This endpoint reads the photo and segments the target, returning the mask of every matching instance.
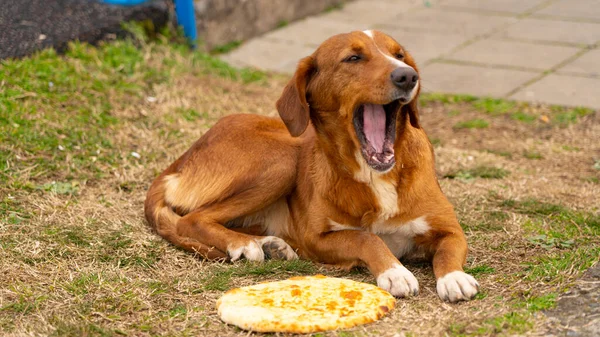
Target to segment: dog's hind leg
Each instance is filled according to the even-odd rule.
[[[249,260],[258,261],[264,261],[266,251],[268,257],[286,259],[292,259],[297,258],[296,252],[282,239],[274,236],[265,236],[251,235],[260,232],[257,226],[248,231],[228,228],[223,225],[233,220],[259,211],[262,205],[271,204],[279,197],[272,192],[270,196],[260,187],[255,189],[251,188],[234,194],[228,198],[202,207],[189,213],[177,220],[177,236],[190,238],[221,251],[226,252],[230,259],[234,261],[243,257]]]

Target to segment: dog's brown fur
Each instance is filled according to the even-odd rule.
[[[413,220],[425,216],[430,230],[412,237],[414,246],[432,257],[434,273],[438,279],[452,272],[461,271],[467,254],[466,240],[451,205],[440,190],[435,174],[432,146],[420,125],[417,105],[418,87],[411,101],[400,108],[396,124],[395,155],[396,164],[389,173],[381,174],[371,171],[357,154],[360,147],[352,121],[354,110],[362,103],[387,104],[393,87],[389,74],[396,68],[387,56],[404,54],[403,62],[417,70],[414,60],[397,42],[381,32],[353,32],[332,37],[321,45],[314,54],[301,60],[294,76],[285,88],[276,106],[282,120],[253,115],[234,115],[223,118],[155,180],[149,190],[145,204],[146,218],[161,236],[178,246],[210,259],[245,257],[261,261],[263,251],[272,257],[295,258],[287,243],[302,257],[325,263],[346,267],[364,265],[377,277],[400,263],[377,233],[391,233]],[[398,199],[391,212],[380,202],[391,195],[376,195],[383,190],[374,187],[374,183],[394,189]],[[354,64],[339,62],[352,53],[364,55],[365,60]],[[347,230],[335,229],[333,224],[343,224]],[[264,235],[275,236],[284,240],[266,239]],[[402,291],[394,295],[409,295]]]

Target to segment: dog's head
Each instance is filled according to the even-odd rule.
[[[350,142],[359,149],[368,166],[379,172],[388,172],[395,165],[394,150],[398,115],[408,116],[413,127],[419,127],[417,104],[417,98],[420,88],[418,70],[412,57],[403,47],[390,37],[383,33],[373,30],[361,32],[353,32],[334,36],[323,42],[313,54],[301,60],[293,77],[286,87],[277,103],[278,112],[292,136],[299,136],[304,132],[311,120],[320,135],[328,135],[337,141]],[[336,144],[341,147],[347,144]]]

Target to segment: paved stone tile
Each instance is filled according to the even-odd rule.
[[[496,65],[516,66],[543,70],[548,69],[566,59],[577,53],[580,49],[573,47],[543,45],[520,42],[487,39],[478,41],[456,52],[448,57],[450,59]]]
[[[522,13],[533,8],[546,0],[443,0],[440,5],[446,5],[472,9],[504,12],[517,13]]]
[[[415,8],[424,6],[422,0],[401,0],[391,1],[371,0],[369,1],[357,1],[346,3],[342,9],[323,15],[327,19],[344,22],[353,23],[360,25],[370,26],[391,20],[398,15]]]
[[[600,21],[600,1],[596,0],[562,0],[542,9],[534,13],[539,14],[567,17],[591,19]]]
[[[235,66],[242,67],[253,67],[266,70],[288,73],[294,72],[298,61],[303,57],[311,54],[314,50],[314,48],[292,43],[279,43],[264,39],[254,39],[244,44],[239,48],[228,54],[222,56],[222,59]]]
[[[551,74],[529,86],[522,89],[509,97],[515,99],[536,102],[544,102],[553,104],[575,106],[584,106],[596,108],[600,108],[600,79]]]
[[[288,26],[276,30],[266,34],[261,38],[283,41],[294,42],[300,44],[309,45],[315,47],[331,36],[341,33],[345,33],[357,30],[364,30],[369,28],[368,26],[330,20],[325,16],[313,17],[298,21]]]
[[[565,73],[563,72],[575,73],[584,75],[600,77],[600,49],[596,49],[587,52],[558,70],[557,73]],[[600,95],[600,88],[597,88],[597,95]]]
[[[423,0],[356,0],[348,3],[341,9],[299,21],[250,41],[222,58],[236,66],[250,66],[266,70],[290,73],[294,71],[299,59],[310,54],[322,41],[335,34],[356,30],[379,29],[392,36],[413,54],[421,69],[424,90],[485,96],[504,97],[520,86],[537,77],[542,71],[552,68],[570,58],[582,49],[574,45],[593,45],[600,42],[600,0]],[[512,95],[510,98],[559,104],[600,107],[600,49],[594,49],[567,64],[552,74]],[[500,69],[492,67],[435,62],[436,57],[489,65],[512,66],[531,69],[530,71]],[[519,19],[518,15],[547,3],[547,7],[538,10],[530,17]],[[492,37],[477,41],[458,50],[461,45],[476,37],[484,36],[494,32]],[[575,46],[563,46],[544,42],[571,43]]]
[[[451,11],[438,8],[426,8],[400,15],[392,20],[382,23],[383,26],[411,28],[424,35],[431,31],[447,34],[461,34],[469,38],[489,33],[495,29],[511,22],[515,22],[516,18],[512,17],[471,13],[469,12]],[[379,27],[379,24],[374,27]]]
[[[593,45],[600,40],[600,23],[593,23],[565,21],[541,19],[528,18],[522,20],[499,33],[495,36],[504,37],[526,39],[545,41],[562,42]]]
[[[427,66],[421,71],[422,84],[424,92],[438,92],[468,94],[482,96],[492,96],[501,97],[506,95],[512,90],[538,75],[538,73],[513,70],[479,67],[475,66],[438,63],[434,63]]]
[[[400,28],[385,28],[381,30],[394,38],[408,50],[419,64],[423,64],[428,61],[447,53],[468,40],[465,36],[458,34],[451,34],[429,33],[425,34]]]

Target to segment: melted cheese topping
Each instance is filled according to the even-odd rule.
[[[230,290],[217,301],[218,314],[224,322],[235,325],[246,330],[262,332],[274,332],[307,333],[346,328],[375,321],[381,318],[395,306],[395,298],[387,292],[373,285],[340,278],[331,278],[318,275],[306,277],[295,277],[284,281],[270,282]]]

